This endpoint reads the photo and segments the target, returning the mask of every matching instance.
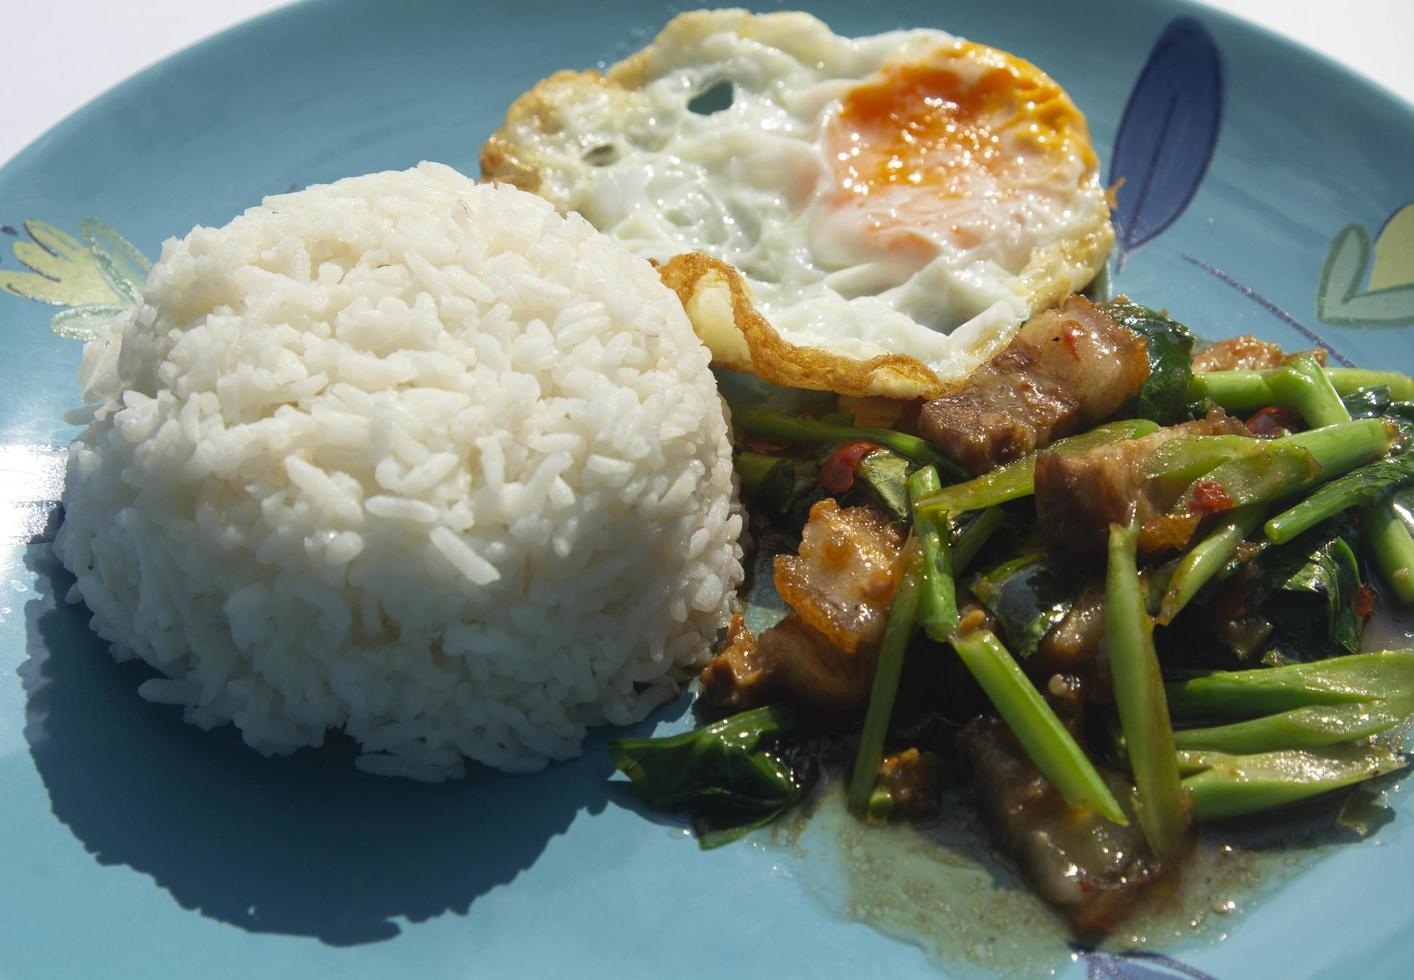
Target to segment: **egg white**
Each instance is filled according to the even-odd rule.
[[[483,175],[536,191],[564,211],[575,210],[637,254],[663,264],[685,253],[702,253],[741,274],[735,299],[702,297],[733,288],[729,271],[713,265],[698,283],[678,284],[696,323],[719,361],[785,383],[899,397],[935,394],[998,349],[1028,314],[1085,285],[1101,267],[1112,241],[1107,205],[1091,160],[1062,161],[1028,171],[1024,193],[999,193],[982,170],[969,182],[967,199],[948,203],[942,218],[958,234],[928,226],[926,199],[922,222],[912,221],[919,247],[901,252],[880,245],[879,220],[911,222],[908,193],[874,202],[872,212],[841,203],[838,160],[844,159],[826,135],[850,91],[888,66],[923,58],[956,40],[940,30],[909,30],[853,39],[836,36],[819,20],[802,13],[753,14],[727,9],[677,16],[650,45],[606,72],[559,72],[520,98],[482,152]],[[857,368],[811,384],[813,371],[773,371],[774,362],[801,357],[791,351],[809,351]],[[757,346],[740,320],[744,297],[780,342],[768,352]],[[869,364],[900,356],[926,367],[904,379]],[[730,105],[710,112],[700,103],[730,85]],[[703,318],[734,316],[735,333]]]

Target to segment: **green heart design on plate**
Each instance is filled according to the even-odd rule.
[[[1374,240],[1363,226],[1351,223],[1332,240],[1324,262],[1316,300],[1317,315],[1323,321],[1334,326],[1364,328],[1386,328],[1414,323],[1414,204],[1407,204],[1391,215]]]

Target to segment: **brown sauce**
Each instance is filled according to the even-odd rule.
[[[833,915],[870,926],[881,933],[922,949],[929,960],[956,976],[1041,976],[1059,973],[1086,955],[1064,922],[993,847],[979,812],[955,794],[944,802],[942,816],[926,823],[867,826],[847,814],[840,779],[829,779],[810,802],[756,838],[759,846],[783,848],[795,858],[793,873],[811,895]],[[1093,947],[1103,952],[1160,951],[1179,960],[1224,941],[1240,927],[1244,915],[1327,856],[1346,846],[1380,846],[1381,828],[1395,818],[1390,797],[1400,789],[1398,776],[1292,810],[1280,821],[1265,819],[1204,829],[1174,888],[1150,895],[1116,933]],[[1392,611],[1386,602],[1365,627],[1364,650],[1414,647],[1414,611]],[[1409,742],[1409,730],[1395,736]]]

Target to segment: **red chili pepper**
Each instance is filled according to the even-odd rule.
[[[1293,409],[1282,406],[1271,406],[1262,409],[1249,418],[1246,424],[1252,434],[1261,437],[1272,437],[1284,435],[1301,428],[1302,422],[1300,415]]]
[[[1202,479],[1194,483],[1192,505],[1193,509],[1200,513],[1216,513],[1230,509],[1235,505],[1223,486],[1215,480]]]
[[[1357,591],[1353,605],[1353,609],[1357,616],[1364,618],[1369,616],[1378,608],[1378,598],[1376,593],[1369,585],[1361,585]]]
[[[867,441],[855,441],[841,445],[829,456],[821,467],[819,475],[819,483],[828,494],[839,495],[848,492],[852,487],[856,470],[863,458],[882,447]]]

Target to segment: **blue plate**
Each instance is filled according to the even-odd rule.
[[[0,974],[13,978],[69,976],[766,976],[972,973],[977,966],[959,950],[937,953],[851,918],[848,874],[836,874],[829,850],[769,838],[702,853],[677,825],[643,814],[611,776],[602,736],[590,739],[583,758],[529,778],[476,771],[461,783],[431,787],[359,775],[336,748],[277,761],[255,757],[228,731],[205,734],[135,695],[146,668],[112,663],[64,595],[70,583],[46,546],[80,347],[51,331],[52,301],[71,308],[56,324],[70,330],[122,299],[133,265],[124,237],[148,257],[196,223],[220,224],[269,193],[358,173],[440,159],[476,174],[476,151],[514,96],[553,70],[615,60],[645,42],[665,16],[629,2],[486,4],[348,0],[300,4],[239,27],[147,70],[56,126],[0,172],[0,289],[0,420],[0,510],[7,572],[0,586]],[[1414,371],[1414,209],[1410,209],[1414,116],[1409,106],[1321,58],[1220,14],[1175,3],[1108,1],[1069,10],[1051,0],[1009,0],[992,4],[808,3],[841,34],[933,25],[1023,54],[1057,77],[1088,115],[1111,180],[1120,178],[1121,289],[1218,337],[1248,331],[1295,348],[1323,343],[1337,361]],[[1392,791],[1393,820],[1359,843],[1312,846],[1290,861],[1283,883],[1245,894],[1224,924],[1156,943],[1166,956],[1125,956],[1122,936],[1104,955],[1072,951],[1054,939],[1031,964],[1078,976],[1406,976],[1414,935],[1406,881],[1414,859],[1414,803]],[[992,917],[971,940],[1005,946],[1028,926]],[[682,701],[637,731],[686,725]],[[1001,879],[997,908],[1017,896]],[[964,901],[938,917],[976,914]]]

